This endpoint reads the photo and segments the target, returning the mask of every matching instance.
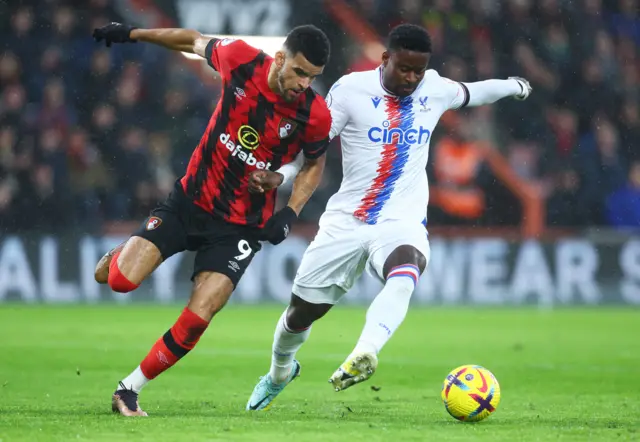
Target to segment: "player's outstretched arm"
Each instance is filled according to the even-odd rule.
[[[159,45],[169,49],[183,52],[192,53],[205,57],[205,49],[211,38],[204,36],[197,31],[188,29],[174,28],[160,28],[156,29],[134,29],[131,34],[132,38],[142,41]]]
[[[511,77],[506,80],[500,80],[494,79],[469,83],[461,83],[467,95],[467,106],[479,106],[493,103],[503,98],[512,97],[518,100],[524,100],[530,95],[532,89],[529,83],[526,79],[518,77]]]
[[[105,41],[107,48],[113,43],[133,43],[140,41],[156,44],[172,50],[196,54],[205,57],[205,50],[207,45],[211,38],[204,36],[197,31],[188,29],[174,28],[143,29],[120,23],[113,22],[109,24],[94,30],[93,35],[94,39],[98,42]]]

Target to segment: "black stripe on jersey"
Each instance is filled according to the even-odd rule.
[[[268,101],[265,96],[259,94],[255,108],[251,109],[248,114],[248,124],[253,127],[261,134],[265,133],[267,126],[267,122],[273,120],[275,112],[274,104]],[[266,196],[263,194],[250,193],[248,200],[249,207],[247,211],[248,215],[246,220],[248,225],[260,224],[263,220],[263,208],[266,203]]]
[[[306,158],[314,159],[322,155],[328,146],[328,139],[316,142],[308,143],[301,141],[302,149]],[[309,88],[306,95],[305,106],[299,109],[296,118],[304,121],[308,123],[311,113],[311,109],[316,98],[316,93]]]
[[[208,138],[206,144],[202,147],[201,158],[197,170],[194,176],[190,177],[187,184],[187,195],[196,200],[200,199],[202,193],[202,189],[207,179],[208,171],[213,166],[213,157],[218,145],[218,140],[221,133],[226,130],[228,124],[231,111],[236,105],[236,100],[233,92],[235,89],[227,85],[223,90],[221,99],[222,103],[220,112],[217,116],[214,127],[208,134]],[[221,181],[218,185],[222,185]]]
[[[470,94],[468,89],[466,85],[464,83],[460,82],[459,83],[464,91],[465,97],[463,102],[459,109],[461,109],[467,106],[469,102],[470,98]]]
[[[241,161],[234,161],[230,156],[228,163],[224,171],[222,180],[220,184],[220,192],[218,197],[213,200],[214,209],[228,216],[231,212],[231,206],[236,200],[235,190],[241,185],[241,178],[246,174],[246,163]],[[234,92],[237,88],[244,89],[246,84],[254,75],[256,67],[263,64],[265,59],[265,53],[260,53],[253,60],[248,63],[242,64],[231,72],[231,80],[225,92],[235,99]],[[258,122],[249,120],[248,124],[258,131],[259,135],[264,132],[265,123],[264,121],[258,126]],[[262,95],[258,91],[258,103]],[[252,220],[247,219],[246,223],[251,224]],[[248,114],[251,115],[252,111],[250,108]]]
[[[212,38],[208,43],[205,49],[205,54],[206,60],[210,67],[214,69],[215,70],[216,69],[212,62],[213,49],[215,44],[220,40],[216,38]]]

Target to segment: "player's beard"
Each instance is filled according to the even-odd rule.
[[[392,76],[389,80],[386,76],[387,72],[383,71],[383,80],[382,82],[384,87],[395,95],[401,98],[405,98],[413,93],[417,87],[408,87],[407,85],[403,85],[393,79]],[[390,83],[393,85],[389,86],[389,84]]]
[[[278,81],[278,86],[280,90],[280,94],[285,101],[290,102],[294,102],[297,97],[291,98],[288,93],[289,89],[285,89],[285,78],[283,70],[278,71],[277,83]]]
[[[401,98],[404,98],[412,94],[416,89],[416,87],[407,85],[405,84],[396,84],[393,88],[389,88],[390,92],[391,91],[397,96]]]

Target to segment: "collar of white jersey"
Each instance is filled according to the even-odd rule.
[[[397,96],[397,95],[390,91],[384,86],[383,81],[383,65],[381,64],[377,69],[379,73],[379,78],[380,84],[382,88],[385,92],[386,93],[393,96]],[[424,76],[423,78],[418,85],[412,94],[408,95],[410,96],[418,90],[424,80]]]

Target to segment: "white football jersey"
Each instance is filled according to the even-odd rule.
[[[387,91],[382,84],[382,67],[374,70],[348,74],[333,85],[326,99],[332,118],[330,138],[340,135],[342,152],[343,178],[339,191],[330,198],[323,218],[339,214],[350,214],[367,224],[376,224],[382,221],[397,219],[422,222],[425,218],[429,196],[426,170],[431,136],[442,114],[449,109],[458,109],[468,103],[468,92],[462,84],[443,78],[434,70],[428,70],[416,90],[409,96],[400,98]]]

